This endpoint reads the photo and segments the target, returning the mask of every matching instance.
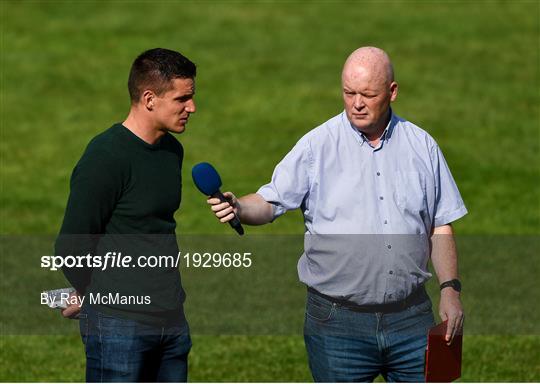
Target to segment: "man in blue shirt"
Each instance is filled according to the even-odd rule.
[[[356,50],[346,60],[342,74],[342,87],[345,110],[305,135],[276,167],[271,182],[263,186],[255,193],[237,199],[232,193],[225,193],[231,203],[222,203],[212,198],[207,201],[221,222],[227,222],[236,214],[244,224],[258,225],[268,223],[289,210],[302,208],[306,230],[305,250],[298,263],[299,278],[309,287],[304,332],[311,371],[316,382],[371,381],[381,373],[389,381],[423,381],[424,350],[427,342],[427,330],[434,325],[434,317],[424,284],[431,276],[426,266],[430,257],[441,285],[440,317],[448,322],[447,342],[451,343],[454,336],[462,327],[463,317],[458,276],[457,256],[451,223],[464,216],[467,212],[441,151],[432,137],[419,127],[395,115],[389,107],[399,93],[389,56],[379,48],[364,47]]]

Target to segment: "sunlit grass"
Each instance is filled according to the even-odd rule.
[[[269,180],[274,166],[304,133],[342,110],[338,78],[344,58],[359,45],[377,45],[387,50],[394,61],[401,92],[393,110],[426,129],[440,143],[470,213],[455,226],[458,234],[484,234],[538,235],[540,226],[539,71],[539,4],[534,1],[492,2],[255,2],[75,2],[1,1],[1,47],[0,234],[55,234],[59,229],[67,197],[70,172],[91,137],[124,118],[128,110],[127,75],[133,57],[147,48],[161,46],[179,50],[198,64],[197,95],[198,110],[189,123],[187,132],[179,137],[185,148],[182,206],[176,215],[179,233],[229,233],[229,227],[220,225],[208,212],[202,196],[192,185],[189,172],[193,164],[206,160],[218,166],[226,189],[241,194],[252,192]],[[190,361],[190,379],[194,381],[310,381],[302,337],[298,336],[195,336]],[[84,354],[78,335],[68,336],[1,336],[1,381],[84,381]],[[470,335],[465,338],[463,381],[539,381],[539,336]],[[303,233],[300,212],[292,212],[268,226],[247,229],[249,233]],[[487,253],[484,258],[467,262],[463,276],[471,282],[487,280],[483,267],[494,268]],[[506,283],[520,280],[519,260],[511,259],[496,265]],[[480,305],[483,309],[498,292],[487,289]],[[493,316],[506,309],[496,307]],[[474,311],[475,301],[467,302]]]

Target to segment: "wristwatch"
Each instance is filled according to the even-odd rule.
[[[453,288],[455,291],[460,292],[461,292],[461,283],[458,279],[454,279],[449,281],[443,282],[440,286],[440,290],[445,289],[443,288],[449,287]]]

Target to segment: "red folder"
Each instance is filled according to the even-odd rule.
[[[447,345],[445,338],[447,326],[447,320],[429,330],[428,337],[428,341],[426,349],[425,370],[425,376],[426,382],[450,382],[457,379],[461,376],[462,348],[462,331],[455,335],[453,340],[450,346]]]

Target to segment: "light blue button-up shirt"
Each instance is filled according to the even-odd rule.
[[[349,299],[359,304],[376,304],[401,301],[432,276],[426,267],[429,257],[429,237],[434,227],[450,223],[464,216],[467,211],[440,148],[428,133],[411,123],[393,114],[377,147],[372,147],[367,139],[347,119],[346,113],[342,112],[305,135],[275,168],[271,181],[256,192],[274,206],[274,219],[289,210],[302,208],[306,229],[305,250],[298,263],[298,272],[301,281],[327,295]]]

